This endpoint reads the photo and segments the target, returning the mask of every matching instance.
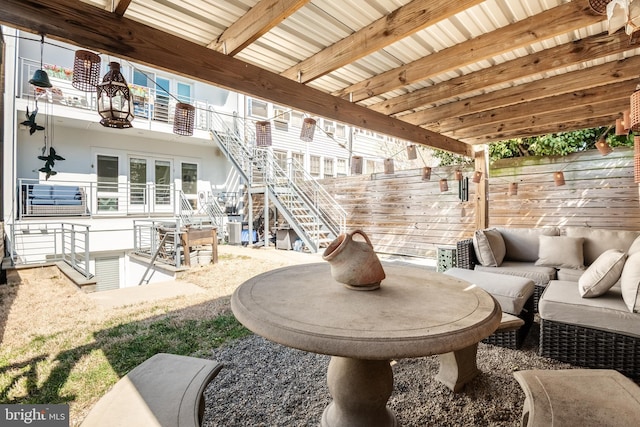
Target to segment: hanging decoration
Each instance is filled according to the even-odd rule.
[[[300,139],[305,142],[311,142],[313,141],[316,125],[316,120],[311,118],[304,118],[303,121],[301,130]]]
[[[625,128],[623,121],[623,119],[619,118],[617,120],[616,118],[615,131],[615,135],[618,136],[624,136],[628,134],[628,130],[626,129]]]
[[[261,147],[271,146],[272,144],[271,123],[268,121],[256,121],[256,146]]]
[[[38,125],[35,121],[36,116],[38,112],[37,101],[36,99],[35,109],[30,113],[28,106],[26,112],[26,118],[28,119],[20,123],[23,125],[29,127],[29,132],[31,136],[37,131],[46,129],[42,126]]]
[[[482,171],[475,170],[472,180],[472,182],[476,183],[480,183],[483,175]]]
[[[596,142],[595,145],[601,155],[605,156],[611,153],[612,149],[608,143],[606,139],[607,133],[611,130],[612,126],[609,126],[600,136]]]
[[[562,171],[558,171],[554,173],[554,181],[556,186],[561,186],[565,185],[565,180],[564,175]]]
[[[38,171],[45,174],[45,179],[47,180],[52,176],[56,175],[58,173],[53,169],[56,161],[66,160],[66,159],[58,154],[53,146],[53,139],[54,135],[53,130],[53,122],[50,111],[48,115],[45,110],[45,126],[42,128],[45,129],[44,138],[44,144],[41,151],[41,155],[37,156],[38,159],[45,162],[43,167],[39,168]],[[49,104],[45,104],[45,109],[52,108]],[[37,103],[36,108],[37,110]]]
[[[35,71],[33,77],[28,81],[31,85],[42,88],[51,88],[52,86],[49,79],[48,74],[44,71],[43,62],[44,37],[42,33],[41,38],[41,54],[40,69]]]
[[[394,162],[393,158],[386,158],[384,161],[384,173],[387,174],[394,174]]]
[[[173,133],[178,135],[189,136],[193,135],[195,124],[195,107],[189,104],[180,102],[175,105],[173,128]]]
[[[122,129],[132,127],[131,121],[134,119],[132,98],[131,93],[126,81],[120,71],[120,64],[115,62],[109,62],[110,69],[103,78],[102,82],[97,85],[97,99],[98,111],[102,119],[100,122],[103,126]]]
[[[635,91],[630,97],[630,109],[624,112],[626,116],[624,120],[625,128],[629,129],[634,132],[640,132],[640,87],[636,87]]]
[[[441,179],[439,183],[440,191],[440,192],[444,192],[448,191],[448,184],[447,179],[443,178],[444,179]]]
[[[432,168],[427,166],[424,166],[422,170],[422,180],[425,181],[429,181],[431,177]]]
[[[518,194],[518,183],[514,182],[511,182],[509,186],[508,195],[510,196],[514,196]]]
[[[100,69],[101,61],[100,56],[92,52],[84,50],[77,50],[75,53],[72,80],[72,86],[79,90],[87,92],[96,92],[97,88],[96,87],[100,81]]]
[[[358,175],[362,174],[363,164],[363,158],[360,156],[352,156],[351,161],[351,175]]]
[[[457,181],[461,181],[463,176],[462,171],[460,170],[456,170],[455,173],[455,180]]]
[[[416,146],[412,144],[407,146],[407,156],[408,160],[413,160],[417,159],[417,153]]]

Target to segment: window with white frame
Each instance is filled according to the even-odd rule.
[[[324,177],[333,177],[334,175],[334,159],[332,158],[326,158],[325,156],[324,161]]]
[[[274,106],[274,110],[273,115],[274,120],[277,121],[289,123],[291,120],[291,111],[285,107],[278,106]]]
[[[318,156],[311,155],[310,158],[310,164],[309,173],[314,177],[319,177],[320,175],[320,157]]]
[[[260,100],[254,99],[248,99],[248,114],[251,116],[261,118],[268,118],[268,106],[266,102]]]
[[[335,136],[339,138],[346,138],[346,126],[343,124],[336,124],[335,127]]]
[[[291,114],[291,120],[290,124],[294,127],[299,128],[301,129],[304,116],[301,112],[292,111]]]
[[[273,150],[274,159],[278,165],[281,169],[286,170],[287,164],[287,151]]]
[[[334,136],[336,132],[336,126],[334,121],[326,120],[324,120],[323,124],[325,133],[330,136]]]
[[[338,158],[337,161],[337,168],[336,172],[337,176],[346,176],[347,174],[347,159],[342,158]]]
[[[298,166],[299,167],[304,168],[304,155],[303,153],[295,152],[296,153],[292,153],[292,158],[294,165]]]

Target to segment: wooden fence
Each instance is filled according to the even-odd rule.
[[[633,149],[617,148],[607,156],[601,156],[597,150],[562,157],[526,158],[502,160],[494,163],[490,169],[488,197],[489,209],[489,226],[530,227],[549,225],[575,225],[607,228],[640,230],[640,205],[637,186],[633,179]],[[461,201],[458,196],[458,183],[454,178],[455,167],[433,168],[431,181],[422,181],[420,169],[399,171],[391,175],[377,174],[321,180],[321,182],[347,212],[347,226],[349,230],[362,229],[369,235],[376,250],[380,252],[434,258],[438,247],[455,244],[457,240],[471,236],[475,227],[475,185],[469,180],[469,201]],[[553,176],[555,171],[562,171],[566,182],[565,186],[555,186]],[[448,178],[449,191],[441,193],[439,189],[439,178]],[[518,183],[518,195],[508,195],[510,182]],[[465,169],[464,176],[471,178],[473,170]]]

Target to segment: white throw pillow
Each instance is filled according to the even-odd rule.
[[[584,298],[596,297],[604,294],[619,280],[627,257],[626,253],[616,249],[610,249],[601,254],[586,270],[579,279],[578,283],[580,295]]]
[[[623,269],[620,280],[623,300],[631,312],[640,312],[640,252],[636,252],[631,255],[629,255]]]
[[[538,259],[534,265],[561,268],[584,269],[584,263],[583,246],[584,238],[580,237],[556,236],[547,236],[541,235],[539,238],[539,250]]]
[[[640,252],[640,236],[638,236],[631,245],[627,252],[628,256],[629,256],[635,253]]]
[[[486,229],[484,230],[476,230],[473,239],[473,243],[476,257],[481,265],[486,266],[498,267],[502,264],[506,251],[505,244],[501,234],[497,229]]]

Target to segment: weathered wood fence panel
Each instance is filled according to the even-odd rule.
[[[491,165],[489,181],[489,226],[530,227],[549,225],[572,225],[604,228],[640,230],[640,204],[637,185],[633,179],[633,148],[616,148],[610,155],[603,156],[596,150],[560,157],[531,157],[501,160]],[[347,226],[349,230],[362,229],[369,235],[378,252],[434,258],[438,246],[454,244],[458,240],[472,236],[475,226],[475,184],[469,181],[469,202],[461,202],[458,196],[458,182],[454,180],[454,168],[434,168],[430,181],[422,181],[420,169],[399,171],[392,175],[376,174],[322,180],[322,184],[347,211]],[[562,170],[567,185],[555,187],[553,173]],[[439,178],[448,178],[449,192],[439,192]],[[507,195],[510,182],[518,183],[518,195]],[[473,170],[465,169],[463,174],[471,179]]]
[[[474,204],[475,184],[470,182],[469,202],[462,202],[458,197],[458,183],[454,178],[454,167],[433,168],[430,181],[422,181],[422,169],[416,169],[401,171],[388,175],[382,173],[322,180],[322,184],[336,199],[347,212],[347,230],[361,229],[369,236],[377,252],[434,258],[438,246],[452,244],[473,232],[475,219]],[[449,191],[441,193],[439,187],[440,178],[448,178]],[[471,177],[472,170],[465,170],[465,176]]]
[[[490,226],[530,227],[547,225],[572,226],[586,226],[599,228],[628,229],[640,230],[640,206],[638,194],[638,185],[633,182],[633,149],[625,148],[617,148],[607,156],[602,156],[596,149],[559,158],[550,157],[509,159],[496,162],[492,165],[489,186],[490,195],[489,206]],[[566,182],[565,186],[555,186],[553,176],[555,171],[562,171]],[[518,193],[514,196],[508,196],[509,182],[518,182]]]

